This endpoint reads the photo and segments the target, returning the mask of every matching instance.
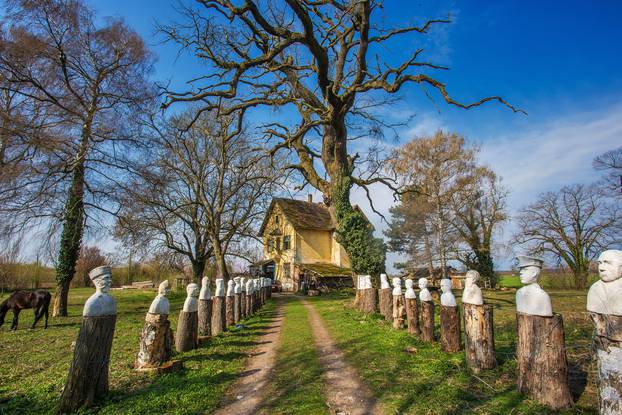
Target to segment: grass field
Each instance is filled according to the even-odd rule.
[[[437,414],[479,413],[484,414],[539,414],[548,413],[546,409],[522,397],[516,390],[514,290],[485,292],[486,300],[494,306],[494,318],[497,355],[501,365],[495,370],[488,371],[478,376],[471,375],[466,367],[463,352],[453,354],[441,352],[438,344],[426,344],[402,331],[394,330],[378,316],[367,317],[350,307],[351,296],[340,295],[311,298],[327,325],[334,339],[386,409],[386,413]],[[590,414],[597,413],[597,400],[589,354],[592,326],[585,311],[585,292],[571,291],[550,291],[555,310],[564,316],[566,340],[572,387],[577,400],[577,408],[566,413]],[[406,348],[415,347],[417,353],[407,353]]]
[[[117,304],[118,314],[111,358],[111,392],[108,397],[86,413],[117,414],[134,414],[157,413],[185,414],[208,413],[217,406],[222,394],[242,370],[247,353],[255,346],[254,338],[266,330],[274,310],[273,304],[269,302],[257,315],[245,321],[246,328],[225,333],[210,340],[202,348],[176,356],[184,362],[185,370],[180,373],[157,376],[135,373],[132,368],[138,349],[139,335],[143,326],[144,318],[155,291],[113,291]],[[9,332],[11,316],[0,330],[0,414],[38,414],[55,413],[72,357],[72,343],[76,339],[80,323],[81,308],[93,289],[72,289],[70,293],[69,318],[50,319],[50,327],[46,330],[39,328],[32,330],[27,329],[33,320],[32,310],[26,310],[21,313],[19,331]],[[169,318],[175,331],[177,320],[177,311],[181,309],[185,293],[171,293],[171,310],[177,310]]]

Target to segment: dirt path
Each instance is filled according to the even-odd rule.
[[[265,334],[255,339],[259,346],[250,354],[245,371],[241,373],[239,378],[229,389],[225,401],[214,414],[219,415],[243,415],[256,413],[265,397],[266,389],[270,382],[271,374],[275,364],[277,351],[281,336],[283,319],[284,299],[275,296],[277,303],[275,316]]]
[[[302,301],[309,313],[310,324],[320,361],[325,372],[326,389],[325,395],[332,414],[362,415],[367,414],[379,414],[383,413],[367,386],[363,384],[355,370],[345,362],[343,353],[337,347],[331,338],[321,318],[313,306],[303,299]]]

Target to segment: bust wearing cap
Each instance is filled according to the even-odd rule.
[[[113,297],[108,294],[112,284],[111,268],[108,266],[102,266],[96,268],[89,272],[89,277],[97,290],[92,296],[88,298],[84,306],[83,312],[83,316],[88,316],[92,317],[97,316],[101,316],[116,315],[116,303]]]
[[[549,295],[539,286],[538,281],[543,264],[542,260],[538,258],[530,256],[517,256],[519,273],[521,282],[525,286],[519,289],[516,294],[516,304],[517,312],[530,315],[549,316],[553,316],[551,301]]]

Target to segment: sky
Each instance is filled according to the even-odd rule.
[[[434,104],[416,87],[406,89],[401,95],[402,100],[387,110],[387,117],[402,119],[414,114],[411,123],[399,131],[399,140],[387,142],[388,148],[440,129],[459,133],[481,146],[480,160],[497,172],[510,191],[508,203],[511,215],[521,207],[534,201],[539,193],[574,183],[587,183],[597,180],[600,174],[592,169],[591,162],[599,154],[622,145],[622,24],[622,2],[605,0],[597,2],[573,1],[558,2],[522,1],[418,2],[420,1],[387,1],[379,17],[385,24],[421,23],[425,17],[451,17],[452,23],[432,30],[429,37],[405,37],[386,52],[388,57],[397,59],[423,45],[429,58],[451,68],[438,76],[455,98],[466,102],[490,95],[499,95],[514,105],[526,111],[528,115],[516,114],[501,105],[489,104],[468,111],[445,105],[438,98]],[[176,86],[183,86],[188,79],[206,71],[200,63],[189,57],[178,55],[175,45],[163,44],[154,31],[155,22],[169,23],[177,18],[173,0],[89,0],[100,16],[121,17],[144,37],[158,57],[153,79],[165,80]],[[387,226],[371,210],[362,192],[354,192],[352,201],[361,205],[380,233]],[[388,189],[377,187],[373,193],[376,207],[387,214],[393,199]],[[505,254],[495,259],[503,268],[508,266],[510,258]],[[511,223],[500,237],[505,240],[512,230]],[[389,255],[389,270],[396,256]]]

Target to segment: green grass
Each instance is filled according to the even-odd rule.
[[[302,303],[297,299],[289,297],[286,304],[281,343],[277,351],[278,358],[267,399],[262,408],[261,414],[311,414],[316,415],[329,414],[322,391],[324,384],[322,378],[322,369],[317,355],[309,325],[308,313]]]
[[[403,331],[393,330],[379,315],[367,317],[350,307],[352,296],[314,297],[310,299],[318,310],[337,344],[344,352],[348,361],[356,368],[384,407],[387,413],[422,414],[458,414],[462,413],[499,414],[539,414],[548,413],[546,409],[534,402],[523,398],[516,390],[516,368],[515,353],[516,331],[514,301],[514,290],[485,292],[488,303],[494,305],[495,334],[497,354],[500,364],[498,368],[475,376],[471,375],[466,366],[463,352],[451,354],[442,352],[438,344],[426,344]],[[579,396],[576,409],[565,413],[597,413],[597,399],[592,376],[586,377],[585,372],[590,372],[590,337],[592,328],[585,310],[585,292],[571,291],[549,291],[552,297],[554,309],[563,314],[573,390]],[[417,353],[409,353],[404,350],[409,347],[416,347]]]
[[[210,340],[200,348],[174,357],[183,361],[185,369],[179,373],[158,376],[138,373],[132,370],[134,360],[138,351],[139,337],[144,321],[144,316],[156,292],[127,290],[113,292],[117,305],[118,314],[111,356],[110,371],[111,393],[95,407],[84,413],[121,414],[166,413],[175,414],[192,414],[208,412],[216,408],[225,390],[243,369],[247,353],[256,346],[255,338],[266,330],[274,314],[274,303],[270,302],[257,315],[245,321],[246,328],[225,333]],[[19,331],[9,332],[11,314],[0,331],[0,414],[30,414],[55,413],[72,357],[72,343],[77,337],[82,306],[93,289],[71,289],[69,301],[69,317],[50,319],[50,327],[46,330],[39,328],[32,330],[27,329],[33,320],[32,310],[26,310],[21,313]],[[172,327],[176,328],[178,314],[184,299],[183,293],[171,293]]]

